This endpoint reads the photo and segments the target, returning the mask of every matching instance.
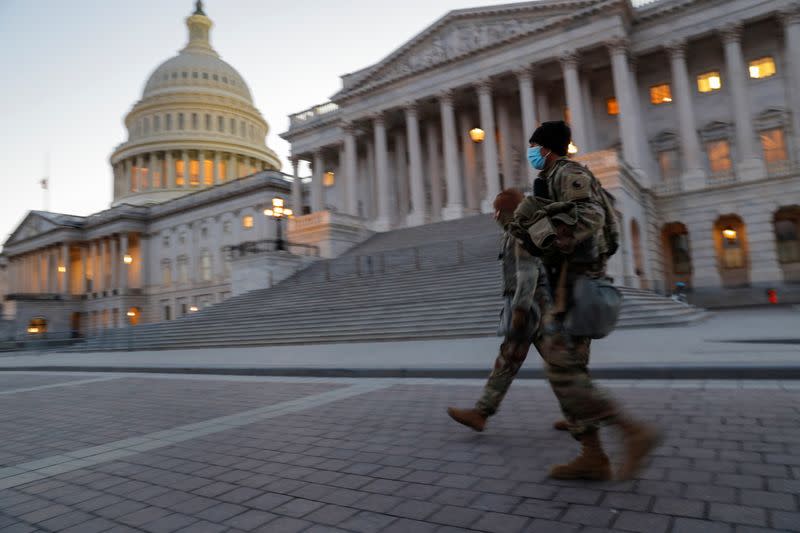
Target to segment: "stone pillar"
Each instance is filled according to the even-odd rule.
[[[295,157],[290,158],[293,174],[293,179],[291,188],[292,198],[292,209],[296,217],[297,216],[303,216],[302,180],[299,176],[299,159]]]
[[[431,207],[430,214],[432,223],[442,219],[442,184],[441,167],[439,155],[439,145],[438,140],[440,137],[437,126],[431,119],[426,122],[426,132],[425,134],[426,140],[427,172],[429,177],[431,190],[430,196],[431,200]]]
[[[586,147],[581,151],[585,153],[593,152],[596,148],[596,138],[594,112],[594,107],[591,92],[590,78],[588,69],[582,69],[580,72],[580,79],[581,99],[585,106],[585,123],[586,133],[585,137]]]
[[[120,264],[120,281],[119,286],[121,294],[126,294],[129,282],[129,265],[124,262],[124,257],[129,253],[128,244],[128,237],[127,233],[122,233],[120,236],[120,255],[117,259]]]
[[[520,187],[525,188],[525,184],[520,184],[519,180],[512,168],[512,142],[523,142],[516,139],[512,141],[510,118],[507,103],[504,99],[499,99],[497,103],[497,119],[499,143],[498,143],[500,166],[502,172],[501,181],[501,189],[512,187]]]
[[[213,180],[214,184],[219,184],[223,182],[221,171],[221,154],[219,151],[215,151],[213,157]]]
[[[199,170],[198,179],[199,187],[206,187],[205,176],[205,152],[202,150],[198,150],[198,164]]]
[[[409,177],[411,193],[411,209],[405,222],[409,226],[414,226],[424,224],[426,216],[425,209],[425,196],[420,134],[417,108],[416,104],[408,104],[405,110],[405,115],[409,155]]]
[[[749,78],[748,70],[745,65],[741,47],[741,41],[742,23],[734,23],[724,27],[721,34],[723,40],[728,81],[730,87],[735,121],[736,143],[738,159],[736,163],[736,172],[739,179],[745,181],[763,178],[766,174],[766,168],[762,159],[757,156],[755,150],[756,142],[747,85]],[[796,50],[795,54],[800,52]]]
[[[120,266],[122,262],[119,253],[118,239],[113,235],[110,239],[110,290],[117,290],[119,287],[119,276]]]
[[[149,185],[150,189],[161,188],[161,176],[157,169],[158,167],[158,157],[156,152],[151,152],[148,157],[148,173]],[[156,174],[158,171],[158,183],[156,180]]]
[[[409,189],[408,166],[406,156],[406,141],[404,132],[401,130],[397,130],[394,136],[394,166],[395,170],[394,175],[394,183],[396,207],[398,216],[393,217],[393,222],[401,224],[405,222],[409,212]]]
[[[60,280],[58,292],[64,295],[70,295],[70,278],[71,270],[70,266],[69,247],[69,243],[62,243],[60,253],[60,259],[59,264],[64,267],[64,272],[58,274]]]
[[[477,213],[480,208],[480,187],[478,181],[476,147],[469,134],[470,130],[476,125],[469,111],[465,109],[459,111],[458,122],[458,135],[461,141],[462,167],[463,169],[461,173],[463,186],[465,187],[465,195],[466,209],[471,213]]]
[[[500,182],[498,168],[498,156],[496,130],[492,92],[492,86],[490,80],[483,80],[476,85],[479,101],[481,127],[485,132],[485,137],[483,142],[484,166],[486,185],[486,194],[482,201],[481,207],[482,213],[489,213],[493,211],[492,205],[495,198],[500,191]]]
[[[86,295],[88,292],[88,285],[87,281],[88,273],[88,250],[85,245],[80,247],[81,257],[81,269],[80,292],[81,295]]]
[[[149,186],[144,166],[144,156],[141,154],[136,157],[137,177],[137,190],[142,191],[148,190]]]
[[[190,161],[189,154],[187,150],[182,150],[183,170],[183,188],[186,189],[190,188]]]
[[[108,288],[107,280],[108,272],[108,257],[109,253],[108,246],[108,241],[106,238],[102,238],[99,242],[98,248],[99,258],[99,286],[102,291],[106,291]]]
[[[447,187],[447,204],[443,211],[443,219],[448,220],[462,218],[464,214],[462,185],[459,173],[457,139],[455,116],[453,105],[453,94],[451,90],[440,95],[440,111],[442,119],[442,138],[445,163],[445,171]]]
[[[630,93],[634,112],[634,124],[636,133],[637,145],[637,150],[642,171],[647,176],[639,176],[643,179],[645,179],[644,184],[652,184],[654,176],[658,176],[654,158],[649,145],[647,132],[644,121],[644,115],[637,78],[637,62],[635,58],[629,56],[628,67],[628,75],[630,83]]]
[[[570,111],[571,129],[573,142],[581,152],[585,151],[586,142],[586,127],[584,109],[584,104],[582,100],[578,67],[579,61],[577,53],[573,52],[566,52],[561,58],[566,94],[567,105]]]
[[[607,44],[611,55],[614,89],[619,108],[618,122],[622,144],[622,158],[634,169],[640,169],[638,150],[638,144],[636,128],[636,112],[633,98],[630,93],[631,85],[629,78],[630,73],[627,55],[629,43],[626,39],[614,39]]]
[[[91,292],[96,294],[99,290],[98,270],[97,253],[97,242],[92,240],[89,244],[89,261],[91,265],[91,281],[92,279],[91,288]]]
[[[800,2],[795,2],[781,14],[783,23],[785,44],[784,48],[787,65],[787,97],[789,101],[789,107],[792,111],[791,116],[793,133],[795,140],[793,147],[795,152],[800,151],[800,56],[797,52],[800,48]]]
[[[750,280],[752,284],[765,286],[783,282],[783,273],[778,259],[773,214],[771,210],[756,209],[748,210],[744,218],[748,249],[748,260],[750,264]]]
[[[684,190],[690,191],[700,189],[705,187],[706,174],[701,155],[701,149],[692,106],[692,92],[685,59],[686,45],[685,41],[673,41],[667,45],[671,60],[673,100],[677,106],[682,154],[684,169],[681,180]]]
[[[390,205],[389,182],[389,164],[388,157],[387,138],[385,124],[385,118],[381,112],[373,117],[374,138],[376,163],[378,215],[376,218],[374,226],[376,231],[387,231],[390,227]]]
[[[523,133],[525,142],[524,147],[527,147],[527,140],[533,133],[538,123],[538,119],[536,111],[534,87],[532,70],[526,66],[515,70],[519,86]],[[528,164],[525,165],[528,175],[528,182],[527,187],[530,187],[537,175],[537,171]]]
[[[173,153],[170,149],[165,152],[165,161],[166,171],[165,182],[166,188],[171,189],[176,188],[175,177],[175,163],[173,159]]]
[[[345,202],[345,212],[353,216],[358,216],[358,184],[357,145],[356,132],[353,124],[348,123],[343,125],[344,137],[344,148],[345,156],[344,160]]]
[[[230,153],[228,157],[228,163],[226,171],[227,175],[227,181],[229,181],[237,178],[237,158],[234,153]]]
[[[134,169],[130,158],[126,158],[123,163],[124,165],[124,172],[126,187],[126,193],[129,193],[135,190],[135,184]]]
[[[694,288],[720,288],[722,284],[719,272],[718,263],[713,235],[714,221],[708,218],[686,224],[688,229],[692,267],[692,284]]]
[[[325,165],[323,153],[321,150],[315,150],[313,156],[313,172],[310,195],[311,211],[314,212],[322,211],[325,209],[324,204],[322,182],[325,169]]]

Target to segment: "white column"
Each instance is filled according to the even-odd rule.
[[[116,259],[120,264],[120,281],[119,286],[121,294],[125,294],[127,291],[129,280],[129,265],[124,263],[124,256],[129,253],[128,246],[128,237],[127,233],[122,233],[120,236],[120,256]]]
[[[498,147],[500,164],[500,168],[502,172],[501,188],[520,187],[525,188],[525,184],[520,184],[518,178],[512,170],[512,146],[510,118],[507,103],[504,99],[499,99],[497,103],[497,121],[499,142]],[[524,141],[516,138],[513,142],[518,143],[523,143]]]
[[[173,159],[173,154],[171,150],[167,150],[165,153],[165,158],[166,174],[165,178],[166,182],[166,188],[171,189],[176,188],[175,179],[175,163]]]
[[[721,32],[724,48],[728,81],[731,91],[732,101],[735,120],[736,144],[738,159],[736,163],[736,172],[739,179],[745,181],[763,178],[766,174],[766,168],[762,159],[757,156],[755,151],[756,141],[751,112],[751,108],[747,85],[749,78],[748,70],[745,65],[741,47],[741,41],[742,23],[735,23],[725,26]],[[800,53],[796,49],[795,54]]]
[[[481,208],[483,213],[493,212],[492,203],[501,190],[498,167],[498,156],[496,130],[491,80],[483,80],[476,85],[479,101],[481,127],[485,132],[485,137],[483,142],[484,166],[486,185],[486,194],[482,201]]]
[[[630,91],[631,85],[629,78],[630,74],[627,55],[629,43],[626,39],[616,39],[607,43],[611,56],[614,90],[619,108],[618,122],[622,144],[622,158],[634,169],[640,169],[640,163],[638,153],[638,142],[636,134],[636,112]]]
[[[91,292],[96,294],[99,290],[98,270],[97,253],[97,242],[92,240],[89,244],[89,261],[91,265],[91,282]]]
[[[441,167],[439,155],[439,141],[440,135],[436,123],[429,119],[426,123],[426,132],[425,134],[426,140],[427,172],[429,177],[431,192],[430,196],[431,200],[431,207],[430,214],[432,222],[440,221],[442,217],[442,182]]]
[[[293,174],[293,179],[291,188],[292,196],[292,209],[296,217],[297,216],[303,216],[302,180],[299,176],[299,159],[295,157],[290,158]]]
[[[140,154],[136,157],[137,175],[136,179],[137,181],[137,188],[140,192],[149,189],[148,182],[145,177],[144,166],[144,156]]]
[[[206,187],[205,176],[205,152],[202,150],[198,150],[198,158],[199,174],[198,179],[199,183],[199,187]]]
[[[190,161],[189,154],[187,150],[182,150],[183,170],[183,188],[187,190],[190,186]]]
[[[673,105],[677,105],[682,155],[684,166],[682,181],[683,188],[688,191],[704,188],[706,175],[702,161],[700,144],[696,126],[694,112],[692,106],[692,90],[689,80],[685,57],[686,49],[686,41],[674,41],[667,45],[671,60],[673,99]]]
[[[125,193],[128,194],[134,190],[135,186],[135,182],[134,169],[132,163],[131,158],[126,158],[124,161],[124,171],[126,187]]]
[[[533,133],[541,117],[537,117],[535,101],[536,96],[534,91],[533,74],[532,69],[525,67],[514,70],[518,80],[520,95],[520,104],[522,116],[522,123],[524,139],[520,140],[521,146],[523,153],[527,153],[527,141]],[[527,178],[526,189],[530,189],[537,175],[537,171],[528,164],[526,159]],[[540,98],[546,97],[542,92]]]
[[[394,179],[395,201],[396,216],[391,217],[394,223],[405,223],[407,217],[409,212],[409,195],[408,168],[406,156],[406,146],[405,133],[401,130],[396,130],[394,137]]]
[[[570,126],[572,133],[573,142],[582,153],[587,143],[586,138],[586,132],[584,108],[584,104],[582,100],[578,67],[579,62],[578,55],[574,52],[566,52],[561,58],[566,94],[567,105],[570,111]]]
[[[87,275],[88,277],[88,248],[84,245],[80,247],[81,259],[81,269],[80,292],[81,295],[86,295],[88,292]]]
[[[443,211],[443,219],[448,220],[462,218],[464,214],[462,185],[459,173],[457,139],[455,120],[455,115],[453,107],[453,94],[451,90],[441,94],[439,98],[442,123],[442,139],[445,164],[445,171],[447,187],[447,204]]]
[[[376,231],[387,231],[390,227],[390,203],[388,146],[385,124],[385,119],[382,113],[373,116],[373,120],[377,184],[378,215],[375,220],[374,226]]]
[[[60,294],[67,295],[70,293],[69,288],[69,282],[71,273],[69,251],[69,243],[62,243],[60,254],[60,258],[59,265],[64,267],[64,273],[58,273],[60,283],[58,291]]]
[[[311,211],[314,212],[322,211],[325,209],[324,204],[322,184],[323,176],[325,170],[325,166],[323,152],[320,150],[315,150],[313,156],[313,172],[310,195]]]
[[[791,115],[793,135],[795,139],[794,145],[795,155],[795,161],[797,161],[797,153],[800,149],[800,56],[797,52],[800,48],[800,3],[794,3],[781,14],[783,23],[785,44],[784,49],[787,66],[787,78],[789,107],[792,111]]]
[[[421,143],[418,116],[418,110],[416,104],[408,104],[405,109],[406,131],[407,131],[409,155],[409,177],[411,193],[411,210],[405,223],[409,226],[422,225],[425,221],[425,196],[423,176],[423,169],[421,149]]]
[[[478,176],[476,150],[475,142],[471,138],[469,134],[470,130],[477,125],[468,109],[461,109],[458,115],[458,136],[461,142],[462,168],[461,174],[462,178],[462,183],[465,189],[465,206],[467,211],[473,214],[479,212],[481,203],[480,194],[480,186],[478,182]]]
[[[218,184],[222,183],[221,168],[221,153],[218,151],[214,151],[213,162],[213,178],[214,184]]]
[[[580,72],[580,77],[581,97],[584,104],[585,115],[586,141],[586,146],[583,150],[583,153],[593,152],[596,148],[596,137],[593,99],[592,99],[590,79],[588,70],[582,69]]]
[[[644,113],[637,78],[637,61],[634,57],[629,57],[628,66],[628,71],[630,83],[630,93],[633,107],[634,121],[639,159],[644,176],[640,176],[644,184],[652,184],[655,175],[657,177],[655,161],[649,145],[647,131],[644,120]]]
[[[109,289],[107,281],[108,281],[108,272],[107,272],[109,264],[108,258],[109,254],[108,238],[103,238],[100,242],[100,255],[99,260],[100,266],[99,270],[100,274],[100,284],[101,290],[105,291]]]
[[[714,224],[710,217],[709,218],[686,224],[689,238],[692,267],[692,285],[696,288],[718,288],[723,285],[720,277],[715,245],[713,237]]]
[[[353,124],[348,123],[343,125],[345,158],[344,165],[345,197],[345,213],[355,216],[358,216],[358,183],[357,144],[355,128]]]
[[[228,159],[228,163],[226,171],[227,175],[227,182],[237,178],[237,158],[234,153],[230,153]]]
[[[113,235],[110,239],[110,290],[115,290],[119,289],[119,278],[120,266],[122,262],[119,253],[118,239]]]
[[[163,178],[160,174],[158,167],[158,159],[157,152],[150,152],[148,159],[148,173],[149,187],[152,191],[152,189],[161,188],[161,183],[160,183]],[[156,174],[158,171],[158,187],[156,187]]]

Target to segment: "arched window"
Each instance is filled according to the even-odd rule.
[[[775,215],[774,221],[776,241],[779,263],[796,263],[800,262],[800,207],[781,208]]]

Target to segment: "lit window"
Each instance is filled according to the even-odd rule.
[[[749,74],[751,78],[756,79],[768,78],[776,74],[776,66],[773,57],[765,57],[749,62]]]
[[[247,215],[243,217],[242,221],[242,225],[244,229],[252,229],[254,226],[254,219],[252,215]]]
[[[773,163],[787,160],[788,158],[784,137],[784,131],[781,129],[773,129],[760,132],[760,138],[764,154],[765,163]]]
[[[680,164],[677,150],[665,150],[658,152],[658,162],[661,173],[662,179],[666,181],[676,178],[680,175]]]
[[[659,105],[668,103],[672,103],[671,86],[668,84],[663,84],[650,87],[650,99],[651,103],[655,105]]]
[[[27,330],[27,333],[34,335],[39,335],[43,334],[47,332],[47,320],[43,317],[35,317],[30,320]]]
[[[617,100],[614,96],[606,100],[607,112],[608,115],[614,116],[619,114],[619,105]]]
[[[699,75],[697,78],[698,90],[702,93],[708,93],[721,89],[722,85],[720,74],[718,71],[712,71]]]
[[[723,173],[731,170],[730,147],[728,141],[724,140],[706,142],[706,148],[712,173]]]
[[[219,170],[220,180],[224,182],[225,180],[226,182],[227,172],[227,163],[225,160],[221,160],[219,164]]]
[[[722,245],[721,264],[722,268],[733,269],[744,267],[744,252],[740,238],[739,231],[731,226],[726,226],[722,231]]]
[[[181,159],[177,159],[179,160],[175,160],[175,178],[176,186],[180,187],[184,186],[185,182],[185,162]]]
[[[191,159],[189,167],[189,182],[190,186],[195,187],[199,186],[199,161],[195,159]]]
[[[214,184],[213,167],[213,161],[209,159],[204,159],[204,185],[208,186],[212,186]]]
[[[324,173],[323,180],[323,185],[326,187],[331,187],[335,185],[335,176],[334,172],[330,171]]]

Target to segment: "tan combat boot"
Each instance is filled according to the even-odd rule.
[[[488,418],[476,409],[461,409],[450,407],[447,410],[448,415],[453,419],[458,422],[478,432],[482,432],[485,426],[487,419]]]
[[[620,424],[620,427],[623,433],[625,450],[625,457],[618,473],[618,479],[623,480],[631,479],[639,470],[645,457],[655,448],[657,447],[661,440],[661,435],[656,429],[645,424],[627,421]]]
[[[560,431],[568,431],[570,427],[569,422],[564,419],[560,419],[562,420],[558,420],[553,424],[553,428]]]
[[[570,463],[555,466],[550,469],[549,477],[556,479],[578,479],[604,481],[610,480],[612,476],[609,459],[603,450],[600,442],[598,431],[581,436],[580,440],[582,447],[581,454]]]

